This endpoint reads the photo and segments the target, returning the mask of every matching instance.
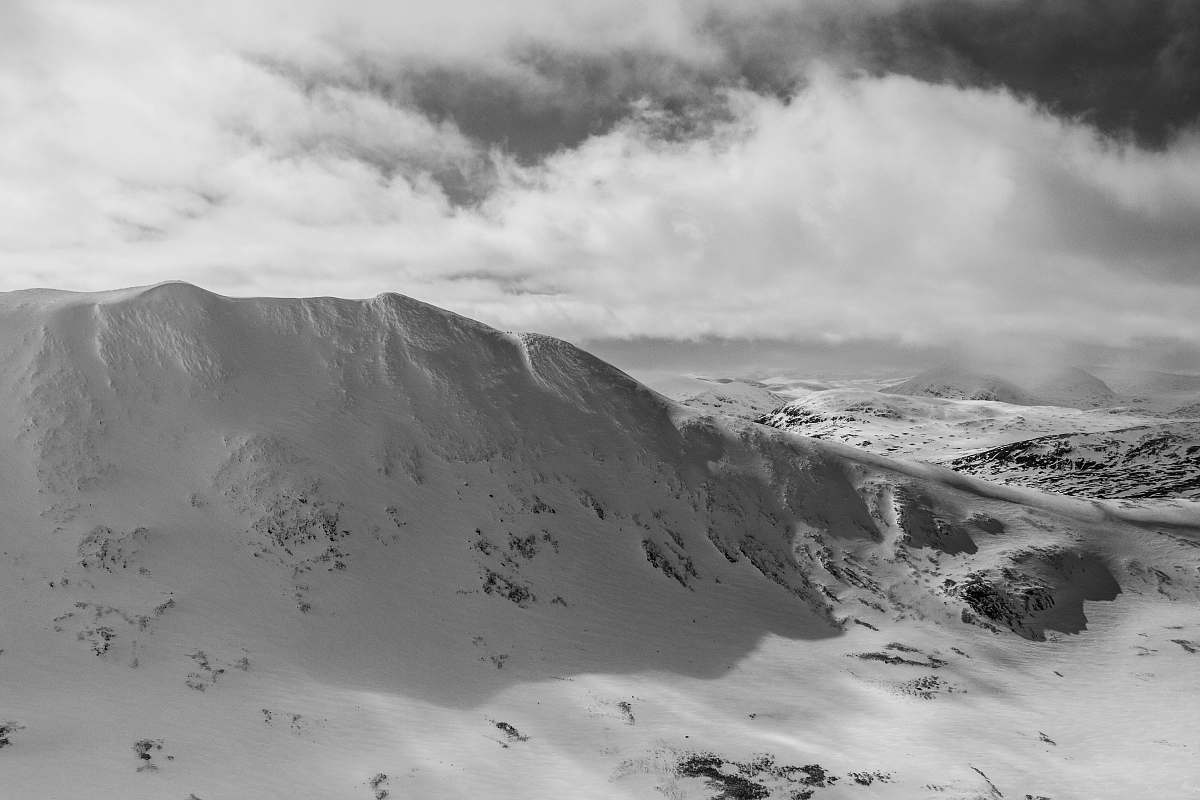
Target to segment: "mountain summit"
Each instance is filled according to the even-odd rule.
[[[1123,509],[1002,487],[680,407],[563,340],[504,332],[396,294],[369,299],[230,299],[177,283],[94,295],[34,290],[0,296],[0,431],[4,432],[0,655],[0,759],[13,796],[157,798],[618,797],[905,797],[936,784],[951,798],[995,790],[1066,797],[1148,784],[1137,767],[1146,750],[1194,740],[1196,720],[1173,712],[1194,668],[1197,530],[1185,506]],[[1177,786],[1194,766],[1187,750],[1162,750],[1154,785]],[[1118,689],[1140,662],[1132,647],[1154,650],[1154,675],[1127,701]],[[1099,697],[1106,720],[1141,719],[1121,740],[1090,735]]]

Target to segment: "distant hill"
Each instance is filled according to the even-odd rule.
[[[924,396],[963,400],[981,400],[998,401],[1018,405],[1039,405],[1033,395],[1010,381],[998,376],[973,372],[962,368],[944,366],[923,372],[901,383],[885,389],[886,393],[915,396]]]
[[[1190,374],[1166,372],[1154,370],[1144,370],[1096,367],[1091,370],[1104,379],[1106,383],[1120,394],[1150,394],[1195,393],[1200,392],[1200,376]]]
[[[1155,370],[1096,366],[1088,369],[1099,377],[1121,398],[1120,403],[1138,407],[1144,410],[1174,416],[1194,416],[1198,413],[1186,409],[1200,405],[1200,375],[1166,372]]]
[[[752,421],[786,404],[789,399],[770,390],[764,385],[755,381],[720,378],[696,378],[696,387],[668,395],[684,406],[709,413],[714,413],[747,421]]]
[[[1200,422],[1177,422],[1111,431],[1045,436],[1004,445],[947,462],[949,467],[984,479],[1071,495],[1098,498],[1148,498],[1171,497],[1200,499]]]
[[[1169,412],[1169,416],[1186,418],[1195,417],[1200,417],[1200,401],[1181,406]]]
[[[968,401],[881,393],[865,389],[844,388],[813,392],[795,399],[756,420],[761,423],[811,437],[842,442],[885,455],[916,458],[937,463],[999,446],[1055,434],[1099,432],[1157,424],[1163,417],[1110,406],[1102,409],[1047,405],[1024,406],[994,401]]]
[[[1085,408],[1094,408],[1112,405],[1119,401],[1116,393],[1103,381],[1089,372],[1077,367],[1066,367],[1034,376],[1030,384],[1030,393],[1044,403],[1068,407]]]
[[[1118,402],[1118,395],[1102,380],[1077,366],[1049,369],[1019,369],[1005,371],[1005,375],[976,371],[956,366],[942,366],[921,373],[884,391],[895,394],[937,397],[946,399],[999,401],[1016,405],[1052,405],[1074,408],[1095,408],[1113,405]]]

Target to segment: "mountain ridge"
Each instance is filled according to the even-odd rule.
[[[1022,678],[991,670],[1013,647],[1088,648],[1114,635],[1113,614],[1137,614],[1146,595],[1164,620],[1200,595],[1171,565],[1185,564],[1196,529],[1184,506],[1130,510],[1007,487],[680,407],[579,348],[548,336],[505,333],[397,294],[362,300],[227,299],[182,283],[117,293],[0,297],[0,429],[16,444],[0,456],[6,517],[0,525],[0,669],[18,692],[0,710],[12,726],[12,784],[47,796],[73,796],[82,784],[106,797],[371,797],[380,786],[419,796],[710,796],[701,756],[749,765],[757,753],[774,752],[795,771],[745,773],[780,797],[801,790],[838,798],[855,774],[895,773],[870,791],[895,798],[937,780],[966,796],[978,785],[969,744],[944,739],[942,726],[988,719],[970,698],[996,684],[1018,693]],[[924,725],[943,748],[905,764],[872,747],[858,725]],[[1018,741],[990,742],[1005,757],[983,762],[993,779],[1036,788],[1008,764],[1037,762],[1089,787],[1088,775]],[[810,737],[794,733],[813,714],[856,721]],[[838,787],[799,768],[822,765],[844,781]],[[912,715],[911,703],[936,702],[943,715]],[[519,768],[524,786],[503,782]]]

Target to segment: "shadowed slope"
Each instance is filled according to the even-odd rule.
[[[509,681],[565,672],[663,669],[698,675],[719,675],[770,631],[787,636],[831,636],[837,631],[823,605],[810,594],[790,550],[790,516],[778,492],[757,472],[759,454],[710,422],[673,420],[678,410],[621,372],[564,342],[534,335],[512,336],[394,294],[369,300],[229,300],[180,283],[98,297],[46,294],[18,304],[5,318],[10,340],[26,343],[7,355],[6,374],[21,376],[10,386],[10,429],[19,428],[26,458],[10,456],[10,473],[33,463],[22,499],[41,512],[7,537],[17,547],[31,531],[55,529],[60,567],[89,585],[66,592],[83,602],[106,602],[147,585],[236,620],[250,640],[274,628],[288,660],[331,679],[411,692],[447,703],[467,703]],[[70,563],[73,546],[99,529],[111,531],[114,552],[129,531],[145,531],[116,574]],[[111,653],[137,638],[118,631]],[[199,576],[232,576],[215,586]],[[500,671],[489,656],[507,655]],[[669,636],[672,647],[650,646]]]

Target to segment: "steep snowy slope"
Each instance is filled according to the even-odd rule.
[[[1191,791],[1200,723],[1187,707],[1200,654],[1200,537],[1195,506],[1178,502],[1125,509],[1040,495],[758,426],[721,421],[675,405],[575,347],[543,336],[506,334],[409,299],[228,300],[181,283],[98,295],[22,291],[0,299],[0,428],[10,446],[0,455],[0,603],[0,773],[8,796],[25,798],[402,798],[1024,797],[1179,796]]]
[[[1111,498],[1176,497],[1200,499],[1200,422],[1178,422],[1094,433],[1062,434],[1025,440],[949,461],[946,466],[983,478],[1077,496]]]

